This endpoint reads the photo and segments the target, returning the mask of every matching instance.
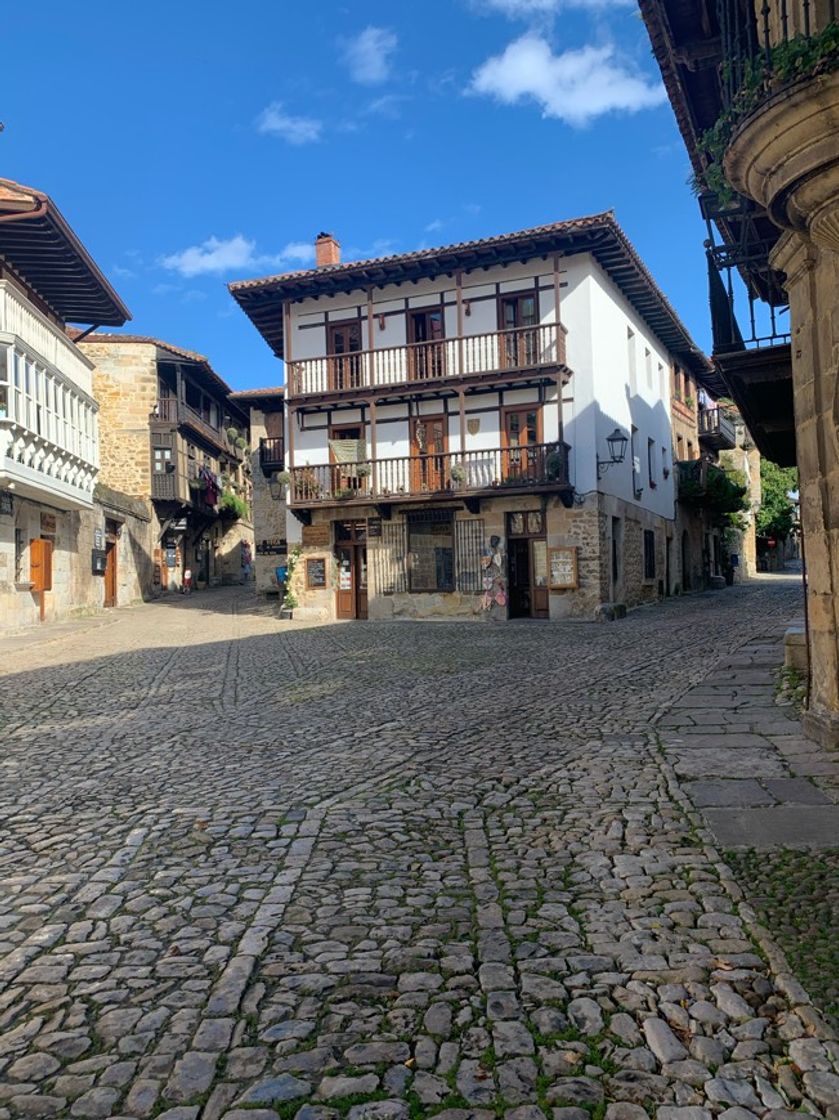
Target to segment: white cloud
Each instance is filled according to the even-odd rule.
[[[526,34],[510,44],[502,54],[490,58],[473,73],[470,91],[495,98],[500,103],[512,105],[531,98],[541,106],[543,116],[562,120],[575,127],[582,127],[600,115],[614,111],[632,112],[656,106],[667,99],[662,83],[652,83],[632,72],[616,54],[614,46],[589,46],[555,55],[545,38],[532,34]]]
[[[284,111],[282,102],[273,102],[261,111],[256,121],[256,127],[258,132],[279,137],[294,145],[301,145],[320,141],[323,126],[321,121],[317,119],[290,115]]]
[[[390,57],[395,50],[398,42],[396,34],[391,29],[369,26],[356,36],[343,44],[343,58],[349,69],[351,78],[360,84],[367,85],[381,84],[387,80],[390,74]]]
[[[365,111],[369,114],[377,115],[392,119],[398,119],[401,114],[401,105],[410,99],[404,95],[394,94],[391,93],[375,99],[368,104]]]
[[[444,227],[445,223],[442,219],[436,218],[430,222],[424,227],[424,231],[428,233],[440,232]]]
[[[314,246],[303,242],[289,242],[278,254],[257,254],[256,243],[240,234],[224,240],[212,236],[200,244],[163,257],[161,261],[162,266],[187,278],[203,275],[272,268],[283,268],[291,265],[310,264],[314,259]]]

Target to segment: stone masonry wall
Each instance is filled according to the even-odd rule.
[[[148,344],[97,343],[92,341],[79,344],[87,357],[95,363],[93,378],[94,395],[99,403],[100,463],[100,481],[133,496],[149,498],[151,473],[150,456],[149,417],[158,397],[158,383],[155,346]]]

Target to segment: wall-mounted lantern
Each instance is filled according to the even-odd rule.
[[[628,442],[627,436],[621,432],[618,427],[606,439],[610,458],[602,460],[597,455],[597,479],[601,479],[603,474],[611,465],[623,463],[625,459]]]

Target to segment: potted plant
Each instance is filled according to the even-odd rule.
[[[451,465],[450,474],[451,482],[456,486],[462,486],[467,480],[467,470],[463,464],[455,462]]]
[[[282,470],[280,471],[274,472],[273,481],[277,484],[283,486],[289,486],[291,482],[291,474],[289,470]]]
[[[343,500],[353,497],[357,492],[351,487],[337,487],[334,492],[334,496],[336,499]]]
[[[236,441],[239,437],[239,432],[237,428],[233,426],[226,427],[226,433],[228,440],[232,443]]]
[[[369,464],[359,464],[356,469],[356,477],[361,479],[369,477],[373,471]]]
[[[235,447],[241,451],[245,450],[247,446],[247,441],[243,435],[237,435],[234,441]]]

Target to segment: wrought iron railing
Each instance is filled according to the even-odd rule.
[[[698,413],[698,433],[700,438],[705,437],[713,442],[731,449],[736,446],[736,432],[735,425],[722,409],[717,407],[713,408],[700,409]]]
[[[513,448],[498,448],[365,460],[361,462],[302,466],[292,469],[290,500],[292,506],[351,500],[362,501],[394,501],[400,498],[456,492],[468,493],[491,492],[496,489],[531,489],[535,487],[569,487],[569,445],[562,443],[549,443]]]
[[[717,11],[720,28],[722,53],[721,84],[723,99],[726,108],[737,105],[746,90],[770,90],[780,78],[786,77],[790,64],[789,53],[775,49],[797,41],[802,43],[820,35],[837,21],[837,0],[717,0]]]
[[[288,365],[288,396],[297,396],[428,382],[459,376],[564,365],[566,358],[565,342],[566,328],[561,324],[540,325],[397,346],[392,346],[290,361]]]

